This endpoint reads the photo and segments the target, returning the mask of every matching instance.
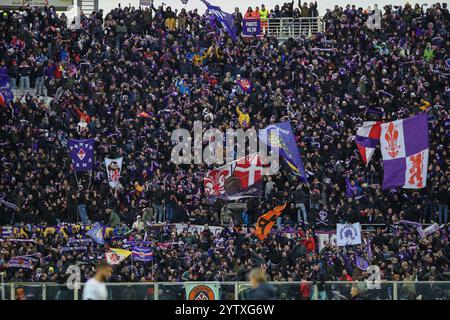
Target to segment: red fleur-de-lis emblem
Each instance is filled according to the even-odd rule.
[[[399,133],[394,124],[392,122],[388,125],[388,129],[385,135],[385,139],[388,144],[388,147],[384,149],[388,150],[388,155],[394,158],[399,154],[398,150],[400,147],[397,143]]]
[[[215,196],[219,196],[224,193],[225,193],[225,181],[226,177],[228,174],[228,170],[220,170],[222,171],[212,170],[204,179],[205,190],[206,194]]]

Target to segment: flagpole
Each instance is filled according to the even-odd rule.
[[[92,175],[93,170],[90,170],[89,181],[88,186],[88,190],[90,188]]]
[[[155,282],[154,275],[154,258],[152,254],[152,269],[151,273],[152,277],[152,281]]]
[[[163,205],[163,220],[165,220],[166,218],[166,202],[164,198],[163,200],[164,204]],[[166,183],[165,179],[167,178],[163,178],[163,181],[164,193],[166,193]],[[165,194],[164,197],[165,199]],[[161,221],[163,222],[165,221]]]
[[[73,169],[73,170],[75,177],[77,185],[77,190],[79,187],[79,183],[75,169]]]
[[[4,273],[2,272],[0,273],[1,279],[1,297],[4,302],[5,299],[5,294],[4,279]]]

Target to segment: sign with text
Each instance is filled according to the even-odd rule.
[[[260,35],[261,31],[261,20],[259,19],[243,19],[243,35],[246,36],[255,36]]]
[[[56,7],[57,8],[61,9],[65,9],[74,4],[72,0],[0,0],[0,7],[4,8],[5,7],[20,7],[25,6],[38,7],[42,7],[47,5]]]

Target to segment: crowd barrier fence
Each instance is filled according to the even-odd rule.
[[[268,19],[267,28],[266,32],[270,36],[275,36],[279,40],[285,40],[291,38],[296,39],[302,37],[308,37],[317,33],[324,32],[325,28],[325,23],[322,17],[304,17],[300,18],[272,18]]]
[[[421,281],[353,281],[333,281],[324,283],[323,290],[318,290],[317,284],[310,282],[271,282],[277,293],[277,299],[282,300],[348,300],[352,299],[367,300],[450,300],[450,281],[435,281],[431,282]],[[182,283],[164,282],[141,282],[139,283],[107,283],[108,295],[110,300],[186,300],[186,284],[190,284],[206,286],[219,285],[218,296],[219,300],[247,300],[250,287],[249,282],[186,282]],[[16,290],[22,289],[27,300],[81,300],[84,283],[80,285],[78,289],[69,289],[67,285],[55,283],[28,283],[10,282],[12,283],[1,283],[0,300],[15,300]],[[310,289],[310,296],[306,297],[301,292],[300,287]]]

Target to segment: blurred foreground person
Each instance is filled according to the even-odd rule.
[[[107,288],[106,287],[105,282],[111,275],[112,271],[112,267],[105,261],[100,261],[96,267],[96,275],[87,281],[83,291],[82,300],[107,300],[108,298]]]
[[[253,269],[249,275],[249,280],[252,288],[249,296],[248,300],[276,300],[276,291],[274,287],[267,282],[267,275],[263,270],[259,269]]]

